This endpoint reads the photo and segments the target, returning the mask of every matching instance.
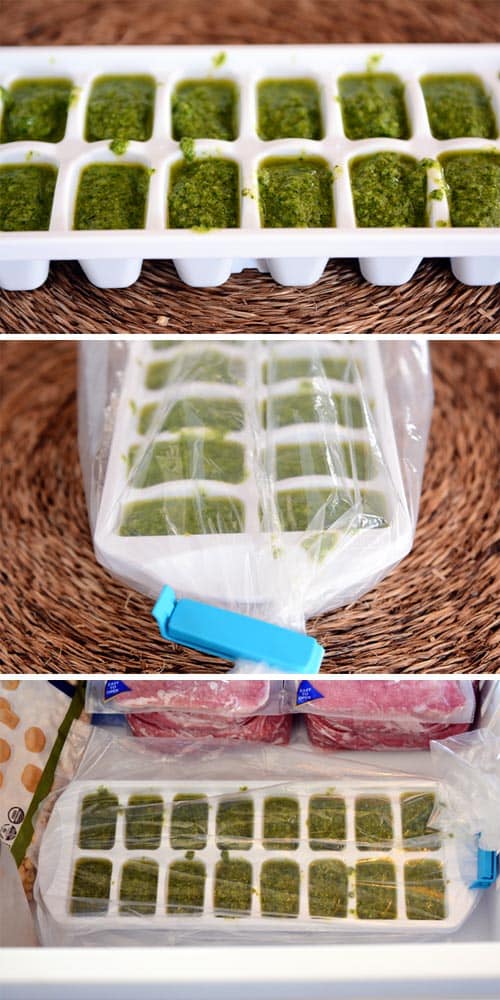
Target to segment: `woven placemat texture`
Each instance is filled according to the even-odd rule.
[[[0,568],[5,606],[0,612],[5,650],[1,669],[10,672],[211,672],[228,670],[226,664],[163,642],[151,617],[151,601],[117,583],[94,561],[78,462],[76,438],[75,343],[66,342],[0,342],[0,355],[3,360],[0,419],[2,516]],[[308,628],[326,647],[325,672],[500,672],[499,637],[494,628],[498,593],[499,505],[498,419],[495,412],[500,380],[500,344],[496,342],[439,342],[432,343],[436,403],[417,536],[413,552],[375,589],[353,605],[310,621]]]
[[[228,334],[237,332],[334,333],[445,333],[486,334],[500,331],[500,300],[496,288],[468,288],[455,280],[446,261],[425,261],[411,281],[400,288],[375,287],[362,280],[356,260],[331,261],[320,282],[309,289],[281,288],[268,277],[251,271],[232,277],[221,289],[195,290],[181,284],[171,263],[146,261],[139,281],[129,289],[103,291],[91,286],[76,263],[54,263],[47,284],[33,292],[0,292],[0,333],[149,333],[167,327],[169,332]],[[492,42],[500,39],[498,0],[326,0],[276,0],[271,4],[256,4],[254,0],[223,0],[212,6],[200,0],[67,0],[2,0],[2,45],[120,44],[357,43],[432,42]]]

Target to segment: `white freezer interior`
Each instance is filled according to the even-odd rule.
[[[443,1000],[497,1000],[500,996],[500,881],[482,895],[476,908],[460,930],[434,942],[406,939],[404,943],[357,943],[354,934],[341,943],[325,944],[322,936],[318,945],[300,945],[300,938],[291,937],[288,945],[250,946],[225,946],[125,949],[4,949],[0,954],[0,1000],[116,1000],[136,1000],[144,994],[150,1000],[236,1000],[324,1000]],[[418,751],[407,753],[357,753],[356,760],[412,770],[432,774],[430,755]],[[487,726],[500,736],[500,682],[493,680],[482,683],[482,703],[477,725]]]

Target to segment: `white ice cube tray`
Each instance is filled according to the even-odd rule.
[[[333,784],[318,781],[279,783],[273,782],[193,781],[112,781],[100,786],[94,781],[75,781],[66,789],[56,803],[42,842],[39,860],[37,897],[57,924],[69,926],[79,924],[84,931],[127,930],[131,927],[154,930],[186,929],[194,923],[201,929],[216,929],[223,933],[225,922],[214,908],[215,866],[223,855],[216,842],[216,817],[218,803],[228,799],[252,798],[254,806],[254,835],[250,849],[228,851],[229,858],[248,861],[252,866],[252,900],[250,913],[230,915],[250,931],[259,927],[282,929],[284,921],[305,929],[320,925],[351,932],[449,932],[457,929],[467,917],[475,901],[475,895],[462,879],[454,838],[442,837],[437,849],[425,849],[425,837],[420,843],[420,850],[403,846],[401,815],[401,795],[406,792],[418,793],[433,792],[437,799],[438,787],[433,781],[411,777],[407,779],[344,779]],[[203,913],[167,913],[167,887],[169,866],[172,862],[186,859],[186,848],[174,849],[170,843],[170,821],[173,799],[178,795],[207,795],[209,802],[206,846],[189,856],[205,865],[206,879]],[[390,919],[363,919],[356,915],[355,867],[357,862],[391,860],[396,869],[397,917]],[[442,864],[445,883],[445,915],[443,919],[409,919],[406,913],[404,875],[404,864],[414,860],[434,860]],[[268,860],[295,861],[300,868],[300,906],[298,916],[284,918],[262,915],[259,889],[261,865]],[[346,917],[312,917],[309,912],[308,891],[308,870],[310,863],[319,860],[342,861],[348,869],[348,904]],[[110,850],[85,850],[78,847],[82,799],[96,790],[104,787],[119,798],[119,807],[114,845]],[[76,863],[82,858],[106,859],[113,862],[108,912],[94,915],[71,913],[72,886]],[[309,799],[317,794],[343,797],[346,807],[346,843],[339,850],[313,850],[310,846],[307,820]],[[164,802],[164,816],[160,846],[156,850],[127,849],[125,845],[125,812],[130,795],[160,795]],[[154,860],[158,865],[157,897],[154,914],[121,914],[119,897],[122,864],[138,858]],[[355,821],[355,802],[359,796],[383,796],[391,802],[394,844],[387,850],[378,845],[363,850],[356,846]],[[294,797],[299,803],[300,821],[299,846],[294,851],[263,847],[263,807],[267,797]]]
[[[102,288],[127,287],[139,278],[143,259],[173,260],[181,281],[193,286],[213,288],[247,267],[269,272],[279,285],[308,286],[320,278],[329,258],[358,258],[362,275],[373,284],[399,285],[410,279],[424,256],[450,258],[454,276],[467,285],[490,285],[500,280],[499,232],[497,228],[449,228],[448,201],[429,198],[430,226],[422,228],[356,228],[349,178],[349,162],[355,157],[384,150],[433,159],[444,152],[500,148],[499,142],[477,138],[437,141],[431,134],[419,78],[437,72],[480,75],[500,124],[500,47],[493,45],[323,45],[315,46],[225,46],[225,59],[217,66],[220,49],[204,46],[0,48],[1,85],[7,89],[18,78],[57,76],[71,78],[79,94],[69,108],[65,137],[60,143],[17,142],[0,145],[0,163],[51,163],[59,170],[49,231],[0,233],[0,287],[13,290],[35,289],[47,279],[50,260],[77,259],[91,282]],[[166,209],[170,170],[181,158],[179,146],[171,137],[170,112],[172,92],[181,80],[208,77],[233,80],[240,92],[239,132],[236,141],[195,140],[196,154],[224,156],[240,164],[240,228],[203,232],[167,229]],[[322,157],[335,169],[333,187],[336,224],[335,228],[267,229],[261,226],[257,196],[257,171],[262,160],[270,156],[296,156],[302,154]],[[93,162],[140,163],[153,168],[144,230],[75,232],[72,228],[76,193],[82,168]],[[152,138],[146,142],[130,142],[125,155],[116,158],[107,141],[88,143],[83,138],[88,95],[97,76],[113,74],[146,73],[158,81]],[[364,72],[373,56],[381,56],[376,70],[396,73],[403,82],[412,138],[405,140],[378,138],[353,141],[345,138],[336,82],[344,73]],[[307,77],[319,83],[325,136],[322,140],[287,139],[263,142],[256,132],[256,86],[260,80],[275,77]],[[428,194],[443,185],[440,167],[428,169]]]
[[[378,343],[374,342],[312,344],[300,341],[283,344],[254,341],[231,346],[222,341],[203,344],[181,343],[173,349],[157,350],[150,341],[130,344],[120,395],[112,415],[113,431],[94,538],[97,559],[113,573],[154,597],[166,582],[179,594],[247,609],[265,603],[280,605],[280,585],[285,606],[293,604],[294,586],[300,587],[300,607],[308,616],[325,605],[340,606],[363,581],[395,564],[411,548],[412,526],[404,492]],[[162,416],[172,404],[189,396],[232,398],[242,401],[246,421],[241,432],[227,434],[225,440],[242,442],[245,450],[246,479],[239,484],[205,480],[174,481],[136,489],[128,483],[126,457],[132,444],[148,445],[152,440],[176,440],[178,434],[158,431]],[[262,374],[263,362],[289,358],[347,358],[356,380],[346,383],[317,376],[313,383],[319,393],[355,394],[369,410],[367,427],[351,428],[336,423],[333,408],[327,415],[329,421],[263,429],[260,422],[261,402],[282,395],[298,393],[304,378],[264,384]],[[134,501],[194,495],[199,490],[209,496],[236,497],[245,507],[245,530],[239,534],[120,536],[119,531],[125,505]],[[361,527],[353,531],[349,513],[332,526],[338,543],[319,557],[318,547],[306,547],[322,528],[320,517],[306,533],[280,530],[275,504],[278,491],[322,488],[345,490],[363,489],[384,495],[387,525],[379,528]],[[327,441],[340,442],[363,442],[376,451],[376,475],[370,480],[357,482],[340,476],[307,476],[277,481],[263,473],[259,455],[276,445]],[[177,356],[194,356],[210,348],[246,362],[246,377],[243,385],[174,381],[170,387],[155,391],[145,389],[145,373],[149,363]],[[152,401],[160,404],[155,428],[141,438],[137,431],[139,410]],[[266,508],[266,522],[273,530],[262,530],[258,508]]]

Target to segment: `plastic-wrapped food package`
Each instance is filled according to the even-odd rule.
[[[303,629],[308,616],[353,601],[376,583],[412,548],[433,394],[427,346],[415,341],[379,344],[374,338],[370,342],[264,341],[85,343],[81,348],[79,428],[80,451],[94,545],[98,560],[122,581],[156,598],[166,583],[178,597],[194,599],[292,628]]]
[[[339,937],[415,938],[453,932],[470,914],[478,895],[461,877],[456,843],[433,825],[433,813],[441,791],[436,781],[422,774],[367,766],[344,757],[331,759],[326,774],[324,754],[280,747],[237,746],[173,748],[96,731],[77,778],[57,802],[41,847],[36,891],[38,927],[44,945],[170,944],[283,942],[295,934],[314,940],[320,932]]]
[[[313,744],[326,749],[347,750],[397,750],[427,749],[431,740],[440,740],[468,729],[474,720],[476,701],[473,681],[466,679],[382,679],[333,678],[326,680],[316,680],[301,691],[301,685],[297,687],[296,700],[297,710],[305,713],[308,735]]]

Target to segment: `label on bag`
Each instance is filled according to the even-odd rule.
[[[121,693],[130,691],[131,689],[126,683],[118,679],[108,681],[106,680],[104,690],[104,701],[109,700]]]
[[[310,682],[305,680],[300,683],[297,692],[296,701],[296,705],[301,705],[314,700],[321,699],[325,696],[317,690]]]

